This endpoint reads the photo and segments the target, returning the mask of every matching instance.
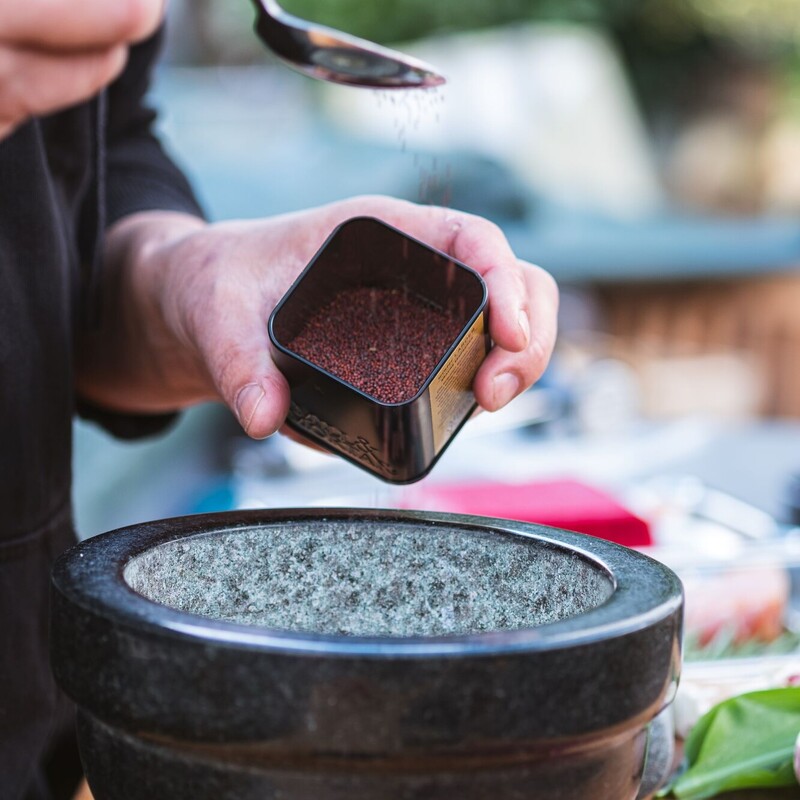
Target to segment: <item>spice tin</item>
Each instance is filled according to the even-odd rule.
[[[424,477],[474,410],[472,381],[490,346],[486,321],[487,288],[480,276],[466,265],[375,218],[357,217],[337,227],[272,312],[268,331],[274,347],[274,359],[289,383],[292,395],[287,423],[300,434],[390,483],[411,483]]]

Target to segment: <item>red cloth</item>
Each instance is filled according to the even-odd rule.
[[[515,484],[492,482],[418,485],[405,496],[402,503],[404,507],[502,518],[537,523],[587,534],[630,547],[648,546],[653,544],[648,524],[624,507],[605,491],[578,481],[565,479],[552,481]]]

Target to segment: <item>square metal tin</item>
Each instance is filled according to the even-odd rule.
[[[470,385],[490,346],[486,322],[487,289],[481,277],[468,266],[375,218],[359,217],[348,220],[336,228],[274,309],[269,321],[269,334],[274,347],[274,357],[291,388],[291,408],[286,422],[300,434],[390,483],[409,483],[424,478],[476,406]],[[361,287],[400,289],[464,321],[457,336],[412,398],[400,403],[384,403],[293,351],[290,344],[311,318],[322,310],[338,292]]]

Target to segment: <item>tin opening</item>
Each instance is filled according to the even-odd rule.
[[[412,398],[485,301],[485,287],[477,274],[454,260],[373,218],[358,218],[344,223],[329,239],[276,310],[271,329],[278,344],[383,402],[396,403]]]

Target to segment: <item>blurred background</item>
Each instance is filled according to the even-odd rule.
[[[427,480],[413,487],[388,487],[338,459],[311,453],[278,437],[257,444],[243,437],[227,412],[213,405],[190,410],[161,440],[124,445],[85,423],[76,423],[76,514],[82,536],[143,520],[203,511],[294,505],[424,506],[525,518],[578,529],[601,516],[622,531],[636,519],[637,542],[682,569],[724,576],[747,567],[762,570],[744,578],[752,601],[746,609],[730,604],[695,622],[696,640],[723,653],[757,639],[780,649],[797,647],[800,496],[800,14],[795,0],[285,0],[287,11],[423,56],[449,78],[445,88],[420,92],[376,92],[318,84],[277,64],[253,35],[251,5],[220,0],[169,0],[169,45],[152,96],[166,144],[192,178],[212,220],[286,212],[363,192],[388,194],[483,214],[502,226],[519,256],[549,268],[562,286],[561,339],[552,365],[542,382],[504,412],[481,416],[464,429]],[[475,509],[476,485],[502,486],[491,505]],[[711,585],[714,597],[741,596],[736,579]],[[544,502],[558,486],[558,508]]]

